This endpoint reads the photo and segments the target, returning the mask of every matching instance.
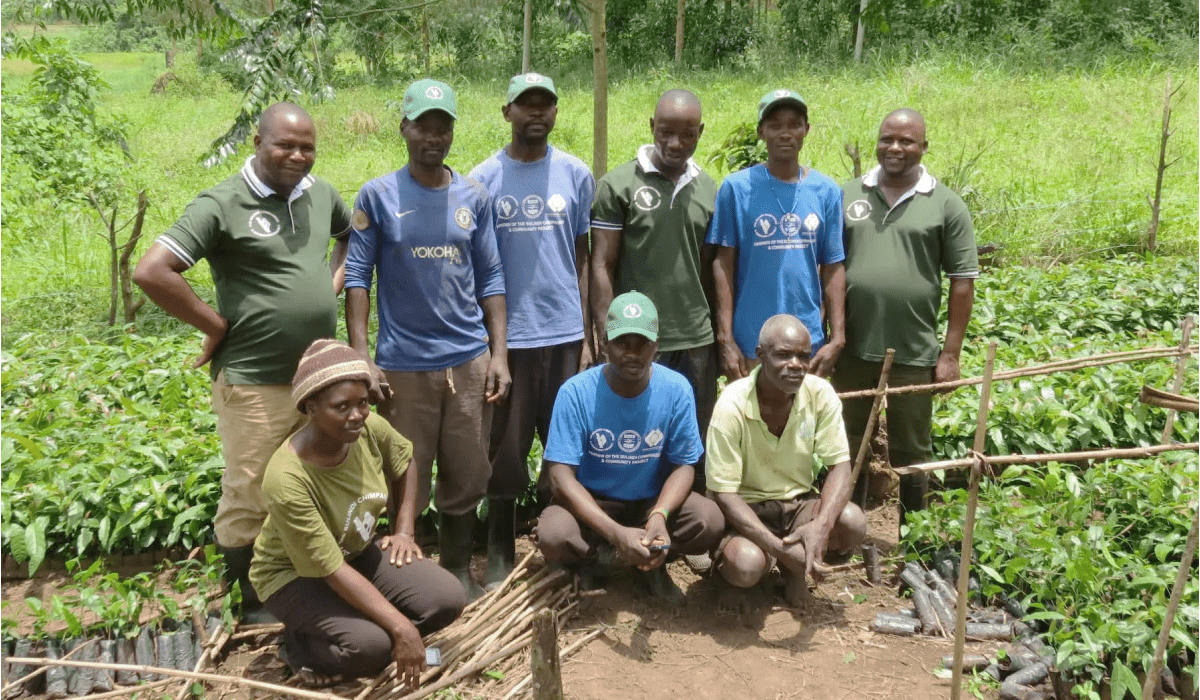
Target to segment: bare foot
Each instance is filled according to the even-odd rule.
[[[749,589],[735,587],[717,575],[718,596],[717,605],[718,612],[735,614],[739,616],[749,614],[753,609],[749,594]]]
[[[815,598],[809,590],[807,583],[806,578],[803,574],[794,574],[790,572],[784,572],[785,584],[785,601],[792,607],[804,609],[811,607],[815,602]]]

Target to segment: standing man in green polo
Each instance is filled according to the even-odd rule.
[[[962,198],[932,176],[920,162],[928,147],[924,118],[912,109],[899,109],[889,114],[880,126],[876,149],[879,165],[845,186],[846,346],[834,372],[835,387],[842,392],[875,388],[888,347],[896,351],[888,382],[893,386],[953,381],[960,377],[959,357],[973,305],[974,281],[979,272],[972,219]],[[932,455],[931,431],[932,399],[929,393],[889,396],[886,410],[889,459],[893,468],[928,461]],[[864,435],[872,402],[870,398],[846,400],[843,410],[853,455]],[[904,476],[900,482],[900,517],[903,524],[906,512],[923,508],[928,485],[928,474]],[[937,323],[942,294],[941,275],[949,276],[948,323],[943,343],[938,344]]]
[[[238,173],[200,194],[139,261],[133,279],[149,298],[173,316],[204,332],[205,340],[194,368],[211,362],[213,401],[225,464],[215,526],[216,540],[223,554],[229,582],[241,582],[244,620],[264,621],[266,614],[247,578],[254,543],[268,512],[260,487],[268,460],[287,436],[301,425],[302,417],[291,398],[291,380],[301,356],[312,340],[335,335],[337,318],[336,293],[341,291],[350,225],[350,211],[332,185],[309,174],[315,160],[316,133],[312,118],[296,104],[278,103],[264,110],[254,139],[255,151]],[[200,299],[182,274],[202,258],[208,260],[216,290],[217,310]],[[329,249],[331,237],[337,239],[331,255]]]
[[[615,168],[599,180],[592,210],[592,252],[589,296],[598,338],[606,338],[605,319],[614,296],[636,289],[650,298],[660,312],[659,350],[655,361],[685,375],[694,390],[700,435],[705,435],[717,393],[717,360],[711,317],[711,283],[712,249],[704,243],[716,196],[716,183],[691,159],[704,129],[700,100],[688,90],[672,89],[663,94],[650,121],[653,143],[641,146],[635,159]],[[704,491],[703,460],[696,465],[695,491]]]

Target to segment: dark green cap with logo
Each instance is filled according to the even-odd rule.
[[[607,317],[607,339],[611,340],[619,336],[632,333],[643,336],[652,342],[657,342],[659,327],[658,314],[655,306],[647,296],[637,291],[630,291],[615,298],[610,305]]]

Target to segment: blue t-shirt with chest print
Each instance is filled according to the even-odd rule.
[[[695,416],[694,398],[690,384],[683,375],[654,363],[649,384],[638,397],[628,398],[617,395],[609,386],[604,376],[604,365],[592,368],[568,380],[559,391],[554,407],[544,460],[576,467],[576,479],[593,495],[615,500],[632,501],[656,498],[674,467],[696,464],[704,453]]]
[[[376,346],[376,365],[388,371],[428,371],[456,367],[482,354],[488,347],[488,336],[479,300],[506,292],[487,191],[480,184],[453,171],[449,186],[439,189],[428,189],[414,180],[407,167],[366,183],[358,195],[351,219],[352,231],[346,263],[346,288],[369,288],[376,273],[379,281],[377,296],[379,331]]]
[[[754,358],[759,333],[766,320],[775,314],[786,313],[799,317],[811,334],[812,352],[816,352],[825,342],[821,319],[823,292],[817,266],[842,262],[845,258],[843,247],[842,189],[829,178],[812,169],[797,183],[785,183],[772,176],[764,164],[757,164],[726,177],[718,192],[713,219],[705,242],[738,250],[733,323],[734,338],[745,357]]]
[[[575,249],[577,237],[588,235],[590,214],[595,185],[588,167],[578,158],[549,146],[545,157],[529,163],[514,160],[503,149],[476,167],[469,175],[486,187],[492,200],[496,237],[505,275],[508,323],[507,334],[508,347],[517,349],[546,347],[579,340],[584,336]]]

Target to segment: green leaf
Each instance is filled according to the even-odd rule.
[[[46,528],[49,519],[42,515],[32,524],[25,528],[24,540],[29,562],[29,576],[33,575],[41,565],[46,555]]]
[[[1048,620],[1066,620],[1065,616],[1057,612],[1051,611],[1042,611],[1029,614],[1021,618],[1025,621]]]
[[[494,670],[488,670],[483,673],[483,675],[494,680],[502,680],[505,678],[505,674],[502,672]]]
[[[1119,659],[1113,661],[1111,680],[1111,700],[1123,700],[1127,695],[1131,695],[1134,700],[1142,700],[1142,694],[1136,675]]]

